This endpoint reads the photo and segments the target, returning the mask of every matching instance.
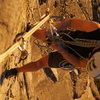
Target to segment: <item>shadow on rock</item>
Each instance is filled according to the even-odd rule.
[[[49,77],[53,82],[57,82],[57,78],[56,77],[50,68],[45,68],[43,69],[47,77]]]

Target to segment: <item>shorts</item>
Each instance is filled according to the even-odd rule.
[[[64,58],[60,53],[56,52],[51,52],[49,55],[48,63],[49,67],[54,68],[68,68],[73,69],[73,66],[64,59]]]

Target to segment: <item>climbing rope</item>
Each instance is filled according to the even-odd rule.
[[[77,39],[73,39],[73,41],[66,41],[61,39],[62,42],[64,43],[73,45],[83,47],[89,48],[92,47],[96,47],[100,46],[100,40],[93,40],[85,39],[81,39],[75,38]]]

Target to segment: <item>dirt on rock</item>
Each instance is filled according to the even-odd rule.
[[[53,74],[52,70],[48,69],[42,69],[35,72],[21,73],[18,74],[17,77],[13,77],[8,79],[4,79],[2,84],[0,86],[0,100],[100,100],[100,96],[97,88],[94,82],[93,78],[88,77],[87,73],[86,73],[85,69],[79,69],[81,73],[81,74],[77,76],[73,71],[71,72],[67,70],[63,69],[56,69],[57,75],[58,76],[54,75]],[[25,32],[28,31],[29,26],[34,26],[34,24],[40,20],[42,15],[46,14],[47,7],[48,8],[49,8],[51,13],[53,13],[53,15],[62,16],[66,18],[68,18],[72,17],[90,20],[94,20],[94,12],[96,13],[99,19],[100,15],[98,15],[99,7],[98,9],[94,11],[94,5],[92,4],[94,4],[92,0],[0,0],[0,54],[4,53],[4,52],[14,44],[14,40],[17,34],[21,32]],[[0,65],[1,66],[0,71],[0,75],[3,74],[1,73],[7,69],[9,69],[18,67],[23,66],[23,65],[32,61],[36,61],[40,59],[43,56],[48,54],[48,50],[51,50],[47,48],[45,48],[45,49],[34,44],[35,37],[31,37],[27,39],[26,44],[26,49],[28,50],[29,54],[28,58],[24,61],[19,62],[20,57],[21,53],[20,53],[19,49],[17,49],[3,61]],[[42,27],[48,28],[48,23],[45,23]],[[55,21],[55,23],[58,23],[62,19]],[[40,41],[37,42],[41,43]],[[98,18],[97,21],[99,21]]]

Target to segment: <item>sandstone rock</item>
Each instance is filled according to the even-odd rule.
[[[46,75],[42,69],[38,71],[30,73],[20,73],[17,77],[13,77],[9,79],[5,79],[3,83],[0,87],[0,100],[96,100],[91,88],[90,85],[87,85],[87,79],[83,71],[80,77],[74,76],[68,71],[61,69],[54,70],[54,73],[57,79],[56,83],[48,77]],[[27,24],[29,23],[32,25],[40,19],[40,15],[41,15],[45,14],[47,6],[47,5],[48,4],[44,3],[40,6],[39,4],[37,7],[37,1],[35,0],[1,0],[0,3],[0,53],[2,53],[8,49],[13,43],[13,41],[16,35],[17,34],[21,32],[26,31]],[[92,19],[92,11],[91,7],[92,7],[90,0],[68,0],[68,3],[67,0],[56,0],[57,5],[55,8],[54,3],[55,5],[55,0],[49,1],[51,0],[47,0],[50,7],[50,11],[55,13],[53,14],[58,15],[62,15],[66,17],[66,18],[71,17],[75,17],[85,19]],[[44,49],[40,48],[33,43],[33,38],[29,38],[27,42],[27,49],[30,53],[28,57],[25,61],[18,64],[19,59],[20,55],[20,51],[18,50],[14,51],[13,54],[6,58],[5,61],[0,64],[1,65],[0,74],[6,69],[8,69],[22,66],[22,65],[27,63],[31,61],[31,60],[36,61],[42,57],[41,53],[46,53],[46,49]],[[94,93],[98,94],[98,92],[96,88]],[[94,83],[91,87],[95,87]],[[47,27],[46,24],[42,27]],[[89,84],[94,82],[92,80]],[[65,3],[67,4],[65,6],[64,2]]]

